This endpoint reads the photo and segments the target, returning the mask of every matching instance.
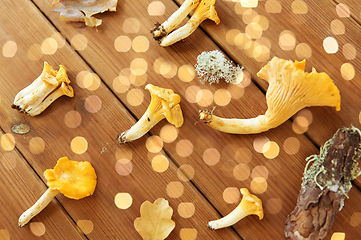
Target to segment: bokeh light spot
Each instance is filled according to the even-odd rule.
[[[160,67],[160,74],[164,77],[169,79],[172,78],[177,75],[177,73],[178,69],[176,64],[172,62],[168,61],[166,61],[162,63]]]
[[[15,169],[16,165],[16,159],[14,155],[10,153],[7,153],[3,154],[3,155],[1,159],[1,163],[6,170],[11,170]],[[1,237],[1,233],[0,235]]]
[[[64,117],[64,121],[67,126],[67,127],[72,128],[76,128],[81,124],[82,118],[80,113],[76,111],[72,110],[68,112],[67,112]]]
[[[41,222],[31,222],[30,225],[30,229],[31,231],[34,235],[39,237],[45,234],[46,230],[45,225]]]
[[[245,24],[250,24],[254,18],[255,17],[259,14],[254,10],[252,9],[249,9],[245,10],[242,14],[242,19]]]
[[[356,227],[360,225],[361,225],[361,212],[354,212],[351,217],[350,220],[350,225],[354,227]]]
[[[132,197],[129,193],[123,192],[119,193],[117,193],[114,200],[115,204],[119,209],[123,209],[123,210],[127,209],[131,206],[133,202],[133,198]]]
[[[125,19],[122,26],[123,26],[123,31],[127,33],[137,33],[140,29],[140,21],[136,18],[129,18]]]
[[[164,4],[160,1],[152,1],[148,6],[148,14],[151,16],[160,16],[164,14],[165,12],[165,8]]]
[[[118,148],[115,153],[115,158],[118,160],[125,159],[125,161],[121,161],[121,163],[128,163],[131,159],[132,161],[132,158],[133,154],[131,150],[122,148]]]
[[[14,57],[15,53],[16,55],[17,50],[17,46],[16,42],[12,41],[8,41],[3,45],[2,49],[2,53],[4,57],[10,58]]]
[[[164,172],[168,169],[169,165],[169,160],[163,155],[157,155],[152,159],[151,164],[154,171],[159,172]]]
[[[213,100],[213,95],[211,91],[207,89],[203,89],[199,91],[198,91],[196,95],[196,101],[200,107],[206,107],[212,104]]]
[[[261,37],[263,32],[262,29],[262,28],[258,23],[254,23],[252,22],[246,26],[245,31],[246,35],[250,38],[253,39],[257,39]]]
[[[307,3],[306,3],[302,0],[295,0],[294,2],[293,0],[291,7],[294,14],[307,14],[308,10],[308,8]]]
[[[41,45],[37,44],[33,44],[33,45],[29,47],[27,54],[28,58],[30,59],[28,60],[36,61],[40,60],[40,59],[43,55],[42,51],[41,50]]]
[[[195,172],[194,168],[190,165],[188,164],[184,164],[180,166],[177,171],[177,177],[182,181],[191,181],[189,180],[193,179]]]
[[[285,30],[283,31],[282,31],[279,37],[279,46],[284,50],[290,50],[294,49],[294,48],[296,44],[296,38],[294,34],[294,33],[289,30]]]
[[[228,90],[230,94],[232,99],[240,99],[244,94],[244,87],[239,84],[231,84],[228,88]]]
[[[344,63],[343,65],[342,63],[341,69],[340,69],[342,77],[346,80],[352,80],[354,78],[355,74],[355,70],[352,64],[350,63]]]
[[[146,73],[148,65],[145,59],[141,58],[136,58],[131,62],[130,67],[131,71],[136,75],[142,75]]]
[[[278,144],[277,143],[273,141],[268,141],[270,142],[265,143],[263,147],[263,154],[266,158],[271,159],[276,158],[278,156],[279,152],[280,149]]]
[[[56,40],[57,44],[57,48],[59,49],[63,47],[66,43],[66,40],[62,34],[58,32],[54,33],[53,33],[51,37],[52,38]]]
[[[226,203],[231,204],[238,202],[240,197],[240,190],[238,188],[234,187],[227,187],[223,192],[223,199]]]
[[[290,155],[296,154],[299,151],[300,147],[300,142],[297,138],[293,137],[290,137],[286,139],[283,145],[283,148],[286,153]]]
[[[119,52],[128,52],[131,48],[132,44],[131,39],[127,36],[121,35],[116,38],[114,42],[114,48]]]
[[[170,124],[167,124],[163,126],[160,132],[160,136],[163,141],[167,143],[170,143],[176,140],[178,136],[178,129],[174,126]]]
[[[267,189],[268,185],[266,180],[262,177],[255,177],[251,182],[250,187],[252,191],[256,194],[260,194],[264,193]]]
[[[207,165],[212,166],[216,164],[220,161],[220,153],[217,149],[213,148],[207,148],[203,153],[203,157],[202,155],[203,160]]]
[[[152,136],[148,138],[146,142],[146,147],[149,152],[156,153],[162,150],[163,146],[163,142],[161,138],[158,136]]]
[[[178,213],[181,217],[185,218],[189,218],[193,216],[195,212],[195,205],[193,203],[189,202],[183,202],[178,205]]]
[[[271,214],[275,214],[279,213],[282,209],[283,204],[282,199],[278,198],[270,198],[266,203],[266,208],[267,212]]]
[[[29,147],[30,151],[34,154],[38,154],[42,153],[45,149],[45,144],[44,140],[40,137],[34,137],[30,139],[29,143]]]
[[[181,240],[195,240],[197,239],[197,235],[198,233],[196,229],[192,228],[182,228],[179,233],[179,236]]]
[[[297,57],[300,59],[309,59],[312,55],[312,50],[310,46],[306,43],[301,43],[297,45],[295,50],[296,52]]]
[[[186,65],[182,65],[178,70],[178,77],[181,81],[186,82],[190,82],[194,79],[195,75],[196,75],[195,70],[193,66],[188,64],[184,64]]]
[[[342,18],[343,17],[350,17],[350,10],[348,6],[345,4],[341,3],[337,5],[336,8],[336,12],[338,16]]]
[[[327,53],[332,54],[337,52],[338,50],[338,43],[336,39],[332,37],[328,37],[324,39],[323,44],[324,49]]]
[[[193,85],[188,87],[187,88],[185,91],[185,98],[186,98],[188,102],[192,103],[196,103],[197,101],[197,94],[200,90],[201,91],[200,87],[196,86],[197,85]]]
[[[113,85],[112,85],[114,90],[119,93],[124,93],[129,90],[130,84],[130,82],[128,78],[120,75],[121,76],[115,77],[113,81]]]
[[[331,240],[344,240],[345,238],[345,233],[341,232],[334,232],[331,237]]]
[[[235,40],[237,35],[241,34],[241,31],[237,29],[231,29],[227,31],[226,36],[226,40],[229,45],[236,45]]]
[[[250,168],[245,164],[241,164],[243,163],[236,165],[233,170],[233,174],[234,178],[238,180],[239,181],[243,181],[249,178],[250,174]]]
[[[343,47],[343,49],[342,49],[344,57],[348,60],[351,60],[356,58],[357,52],[355,46],[351,43],[346,43]]]
[[[84,234],[89,234],[93,231],[94,227],[94,225],[92,221],[90,220],[78,220],[77,223],[77,225]]]
[[[126,98],[128,103],[133,106],[138,106],[142,103],[144,99],[144,95],[142,91],[139,89],[135,88],[130,90],[128,90]]]
[[[187,157],[192,154],[193,150],[193,146],[192,142],[186,139],[184,139],[177,142],[176,147],[176,151],[179,156],[183,157]]]
[[[87,140],[83,137],[82,136],[78,136],[74,138],[73,138],[70,145],[73,152],[77,154],[82,154],[86,152],[88,148],[88,144]]]
[[[219,105],[220,106],[225,106],[230,103],[231,99],[231,95],[228,90],[224,89],[218,89],[214,94],[214,100],[215,104]]]
[[[98,75],[94,73],[84,72],[88,74],[84,74],[82,80],[83,81],[82,83],[84,87],[85,88],[91,91],[98,89],[101,83],[101,81]]]
[[[253,146],[255,150],[259,153],[263,153],[264,149],[264,145],[269,142],[269,139],[268,138],[264,136],[259,136],[261,137],[256,137],[253,143]]]
[[[87,47],[88,43],[88,41],[87,37],[82,34],[76,34],[76,35],[72,37],[70,41],[71,45],[74,49],[79,51],[83,50]]]
[[[345,26],[340,20],[336,19],[331,22],[331,28],[332,32],[336,35],[340,35],[345,33]]]
[[[292,128],[294,132],[298,134],[301,134],[305,133],[308,129],[308,120],[303,116],[297,116],[293,122],[292,124]]]
[[[252,179],[254,179],[258,177],[261,177],[265,179],[266,181],[267,179],[269,174],[268,169],[264,166],[255,166],[257,167],[253,168],[251,175]]]
[[[276,0],[267,0],[265,4],[265,8],[268,13],[280,13],[282,10],[282,6],[280,2]]]
[[[57,51],[58,47],[58,42],[53,38],[47,38],[42,42],[41,47],[42,52],[46,55],[51,55],[55,53]]]
[[[8,133],[4,134],[3,134],[0,139],[1,148],[5,151],[10,151],[14,149],[15,145],[15,139],[13,135]]]
[[[184,191],[184,187],[182,183],[178,181],[172,181],[167,184],[166,191],[168,196],[172,198],[177,198],[183,195]]]
[[[144,36],[138,36],[134,38],[132,42],[132,47],[135,52],[146,52],[149,48],[149,40]]]
[[[115,167],[116,171],[119,175],[124,176],[126,176],[130,174],[133,168],[133,164],[128,160],[130,159],[120,159],[116,162]]]
[[[91,113],[95,113],[99,111],[101,108],[102,103],[99,97],[94,95],[93,95],[86,98],[84,104],[86,110]]]

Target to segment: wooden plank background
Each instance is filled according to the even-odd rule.
[[[339,127],[353,125],[360,128],[360,45],[360,5],[355,1],[297,1],[307,8],[300,14],[292,1],[259,1],[256,8],[243,8],[238,1],[217,1],[216,9],[221,20],[219,26],[208,20],[185,40],[164,49],[153,40],[149,31],[156,22],[162,22],[176,10],[183,1],[162,0],[164,15],[151,16],[147,11],[152,1],[119,0],[116,12],[107,12],[97,15],[104,22],[97,28],[84,27],[84,23],[61,22],[51,8],[51,0],[15,1],[3,3],[0,9],[0,46],[4,47],[10,41],[16,42],[16,55],[9,57],[0,54],[0,106],[0,127],[2,136],[13,136],[16,147],[9,149],[1,148],[1,204],[6,207],[0,213],[0,239],[35,239],[40,235],[45,239],[140,239],[132,224],[138,215],[141,203],[162,197],[167,199],[174,211],[173,218],[177,225],[168,239],[285,239],[283,231],[286,217],[294,208],[299,190],[306,157],[318,153],[319,147],[333,135]],[[307,53],[306,71],[315,67],[319,72],[326,71],[341,91],[341,111],[326,107],[310,107],[277,128],[264,133],[253,135],[232,135],[215,131],[198,121],[198,109],[216,107],[215,112],[218,116],[248,118],[263,114],[267,108],[265,96],[268,84],[254,75],[273,56],[300,61]],[[77,160],[89,160],[97,171],[98,185],[93,196],[80,200],[71,200],[59,194],[46,209],[23,228],[17,228],[17,220],[21,213],[33,204],[47,188],[43,170],[53,168],[58,158],[65,156]],[[132,126],[146,110],[151,98],[144,88],[146,83],[172,89],[181,96],[185,124],[178,130],[175,141],[165,142],[155,152],[146,145],[159,138],[168,125],[164,119],[140,140],[120,146],[113,141],[117,135]],[[41,72],[44,60],[57,69],[61,63],[67,68],[75,93],[74,98],[63,97],[57,100],[41,115],[33,117],[18,113],[10,107],[16,93],[33,81]],[[194,66],[199,53],[219,49],[237,64],[242,65],[252,78],[252,82],[246,87],[231,86],[225,83],[209,85],[199,83],[196,76],[188,81],[182,81],[178,74],[184,66]],[[237,190],[245,186],[262,200],[266,216],[261,221],[255,216],[248,217],[230,228],[214,231],[207,229],[207,222],[225,215],[237,206],[240,197]],[[345,233],[345,239],[357,239],[361,236],[360,179],[358,179],[327,238],[331,239],[335,232]],[[234,42],[234,34],[245,33],[250,16],[260,16],[264,29],[257,44],[269,44],[269,50],[263,58],[256,57],[239,42]],[[257,151],[254,146],[259,138],[267,138],[279,147],[279,154],[269,159]],[[125,91],[120,91],[118,77],[133,79],[129,69],[134,67],[136,61],[146,64],[145,74],[137,77]],[[65,40],[53,54],[43,54],[41,47],[45,40],[60,35]],[[297,133],[293,130],[297,118],[301,114],[312,115],[312,121],[305,132]],[[152,159],[157,155],[164,155],[170,163],[166,171],[159,173],[152,168]],[[117,193],[129,193],[132,198],[131,207],[119,210],[114,201]],[[325,52],[322,41],[327,37],[333,37],[339,43],[339,50],[332,55]],[[281,49],[279,36],[284,30],[293,37],[295,46],[289,50]],[[215,102],[217,90],[226,90],[233,96],[228,105],[220,106]],[[86,140],[87,146],[85,153],[78,154],[71,149],[71,142],[78,137]],[[11,127],[18,123],[27,123],[32,129],[26,136],[11,133]],[[340,67],[346,63],[351,64],[356,72],[352,80],[344,80]],[[84,72],[97,74],[99,80],[85,88],[81,83]],[[115,44],[120,35],[132,43],[127,51],[117,52]],[[337,10],[341,2],[350,8],[350,17],[340,16]],[[197,90],[209,93],[210,97],[195,102]],[[300,148],[292,153],[286,143],[293,139]],[[249,170],[249,176],[241,181],[236,169]],[[159,72],[159,61],[171,67],[169,72]],[[171,186],[176,186],[180,196],[172,197],[168,194]],[[136,42],[140,39],[145,42],[142,51],[137,50]],[[205,158],[207,152],[213,153],[214,159]],[[350,57],[349,51],[356,52],[356,57]],[[299,51],[303,45],[308,51]],[[207,164],[211,159],[215,165]]]

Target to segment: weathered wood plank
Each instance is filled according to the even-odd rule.
[[[249,176],[243,181],[237,180],[233,174],[234,167],[246,159],[248,154],[243,153],[239,159],[235,154],[242,146],[251,152],[252,160],[247,165],[251,171],[258,166],[266,166],[268,170],[267,190],[259,195],[265,204],[266,216],[261,222],[254,217],[249,218],[236,225],[235,229],[245,238],[256,239],[266,236],[276,239],[282,238],[285,217],[294,207],[298,193],[306,157],[317,152],[317,148],[304,136],[296,134],[292,129],[292,123],[288,122],[275,129],[260,135],[239,136],[220,133],[199,123],[194,126],[198,119],[197,112],[202,106],[187,99],[186,90],[192,86],[211,91],[213,97],[217,89],[232,89],[225,84],[208,86],[198,84],[197,79],[187,83],[183,82],[176,76],[166,79],[154,69],[154,61],[162,56],[166,61],[174,63],[178,69],[185,64],[193,65],[198,54],[205,50],[212,50],[218,47],[199,29],[184,41],[167,48],[160,48],[151,38],[148,31],[156,21],[163,22],[177,7],[171,2],[165,2],[165,15],[157,17],[151,16],[147,13],[148,0],[137,5],[129,1],[118,2],[118,12],[102,14],[103,25],[96,29],[82,28],[82,24],[60,22],[55,14],[51,12],[49,3],[35,1],[41,9],[65,36],[69,41],[78,33],[85,35],[88,40],[87,48],[79,52],[94,69],[109,87],[113,87],[113,81],[120,71],[129,67],[135,58],[143,58],[147,63],[147,82],[174,89],[182,98],[182,108],[185,114],[185,123],[179,130],[178,138],[174,142],[164,144],[164,148],[179,166],[186,164],[191,165],[195,173],[193,181],[218,210],[224,215],[234,208],[236,204],[227,204],[222,196],[227,187],[251,187],[253,178]],[[253,76],[264,63],[257,62],[235,47],[229,46],[225,38],[228,29],[244,29],[245,25],[233,11],[235,3],[217,2],[217,9],[222,23],[216,27],[211,21],[205,21],[203,26],[211,37],[237,62],[244,64]],[[266,108],[264,93],[252,84],[246,88],[243,97],[233,100],[225,107],[217,107],[215,113],[225,116],[236,117],[252,117],[263,113]],[[295,15],[290,22],[276,13],[270,20],[270,29],[266,31],[267,37],[271,36],[272,54],[276,53],[285,58],[295,58],[293,53],[281,51],[278,45],[278,36],[282,29],[293,29],[303,37],[302,24],[298,22],[299,29],[291,25],[298,21]],[[120,35],[129,37],[131,41],[138,36],[145,36],[149,41],[149,49],[145,52],[135,52],[133,48],[128,51],[119,53],[113,47],[115,40]],[[280,147],[280,152],[275,159],[271,160],[256,152],[253,146],[255,139],[261,136],[266,136]],[[149,101],[149,94],[140,88],[145,95],[145,100],[138,106],[133,106],[127,102],[127,92],[116,94],[138,119],[145,110]],[[320,108],[311,108],[314,121],[309,129],[315,125],[319,127],[329,116],[335,117],[334,109]],[[209,167],[202,159],[205,151],[210,148],[215,148],[220,155],[219,163]],[[343,227],[350,222],[336,221],[334,229],[342,229],[348,236],[360,235],[359,229],[354,226]],[[297,138],[300,148],[295,155],[287,153],[283,147],[289,137]],[[126,32],[122,25],[128,18],[137,18],[140,25],[137,32]],[[333,135],[339,124],[332,122],[325,133],[317,134],[318,140],[321,144]],[[179,140],[190,140],[193,150],[189,156],[184,157],[176,149],[183,143]],[[354,211],[359,211],[356,205],[350,203],[349,210],[345,209],[340,213],[341,219],[350,219]],[[308,68],[315,65],[319,71],[329,71],[327,67],[315,64],[320,57],[309,61]],[[153,135],[160,135],[160,131],[166,123],[162,122],[151,131]],[[114,127],[116,132],[122,132],[131,125],[119,124]],[[359,191],[353,191],[352,201],[358,202],[361,198]],[[132,148],[141,146],[143,140],[128,144]],[[321,48],[313,49],[313,56],[323,52]],[[267,87],[264,82],[257,81],[264,91]],[[290,8],[284,8],[285,16],[290,16]],[[278,209],[272,208],[274,202],[281,203]],[[313,20],[312,13],[311,9],[308,16]],[[130,89],[139,88],[135,83]],[[264,7],[259,11],[265,13]],[[356,110],[351,109],[353,116]],[[260,6],[266,4],[260,1]],[[320,31],[318,27],[314,32]],[[300,41],[305,41],[300,36]]]
[[[238,235],[230,228],[221,232],[213,232],[206,228],[208,219],[217,218],[217,212],[193,185],[190,181],[182,181],[178,176],[179,169],[171,160],[164,172],[157,172],[152,168],[151,161],[155,155],[166,155],[161,151],[153,155],[146,149],[146,141],[148,136],[138,141],[138,144],[122,146],[113,145],[115,136],[119,134],[119,124],[122,128],[130,126],[134,123],[134,119],[103,83],[94,89],[83,89],[77,86],[77,74],[82,71],[92,71],[87,64],[66,44],[51,55],[40,54],[40,58],[32,60],[33,55],[29,56],[29,51],[34,44],[42,45],[43,41],[56,33],[50,25],[30,1],[26,2],[14,1],[4,4],[2,8],[4,24],[0,31],[4,34],[0,43],[3,47],[7,41],[14,41],[17,46],[16,54],[12,57],[1,56],[1,100],[0,125],[6,133],[11,134],[11,128],[15,123],[24,122],[31,126],[31,131],[25,135],[12,134],[17,148],[37,174],[44,180],[42,173],[45,169],[53,168],[58,158],[66,156],[73,160],[86,160],[92,163],[98,175],[98,184],[94,195],[78,201],[68,199],[60,194],[57,198],[69,215],[86,234],[88,239],[102,239],[106,238],[123,239],[136,239],[140,238],[133,226],[134,219],[140,215],[139,210],[141,203],[147,200],[152,202],[157,198],[163,197],[170,200],[170,205],[174,210],[173,218],[176,223],[176,227],[169,237],[174,239],[186,234],[192,234],[205,239],[239,239]],[[65,64],[75,92],[74,98],[63,97],[57,100],[38,117],[30,117],[9,108],[17,92],[29,84],[41,73],[43,61],[48,61],[55,69],[60,64]],[[116,206],[116,197],[118,193],[128,193],[132,200],[129,207],[123,210]],[[25,191],[30,192],[41,187],[44,191],[44,185],[38,178],[38,183],[28,187],[20,186]],[[46,228],[54,226],[57,220],[50,216]],[[59,228],[67,239],[72,237],[65,227]],[[8,229],[11,238],[20,234]],[[42,220],[45,216],[41,215],[34,217],[34,221]],[[17,11],[22,7],[26,8],[27,12]],[[25,175],[24,182],[31,181]],[[176,195],[166,192],[175,191]],[[34,194],[34,200],[40,194]],[[76,139],[80,139],[80,143],[76,143]],[[97,56],[98,61],[102,58]],[[44,213],[52,211],[49,209]],[[79,125],[75,124],[79,120]]]

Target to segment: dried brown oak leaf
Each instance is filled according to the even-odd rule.
[[[146,201],[141,205],[140,210],[141,217],[136,218],[134,222],[135,228],[144,240],[162,240],[166,238],[171,232],[175,226],[175,222],[171,218],[173,213],[173,209],[169,205],[168,201],[162,198],[158,198],[153,204],[148,201]]]
[[[285,236],[295,240],[311,240],[324,239],[334,223],[337,214],[343,207],[345,198],[348,198],[348,193],[352,187],[351,180],[355,179],[361,174],[358,165],[358,161],[361,156],[361,142],[360,144],[361,133],[359,129],[352,126],[349,128],[342,127],[336,133],[320,150],[320,155],[312,155],[306,159],[307,163],[304,174],[303,181],[295,209],[287,216],[285,231]],[[311,162],[312,166],[308,168]]]
[[[76,21],[85,22],[86,25],[92,27],[101,25],[102,20],[92,17],[93,15],[107,11],[116,11],[116,8],[118,0],[53,0],[52,5],[52,10],[60,13],[59,19],[63,21]]]

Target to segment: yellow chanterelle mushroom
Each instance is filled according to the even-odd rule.
[[[80,199],[92,195],[95,189],[97,181],[97,177],[94,169],[90,163],[85,161],[83,162],[72,161],[65,157],[64,157],[59,159],[54,169],[49,169],[45,170],[44,175],[47,180],[47,184],[49,187],[36,203],[22,214],[19,219],[18,224],[21,228],[31,220],[31,219],[43,210],[60,191],[65,196],[72,199]]]
[[[217,220],[211,221],[208,223],[208,227],[214,230],[226,227],[228,227],[236,223],[242,219],[249,215],[257,215],[261,221],[261,218],[262,220],[264,215],[263,211],[262,202],[259,198],[254,195],[250,194],[247,188],[241,188],[240,191],[243,196],[242,200],[241,201],[237,207],[231,212],[227,215],[222,218]]]
[[[200,119],[208,125],[213,128],[224,132],[236,134],[250,134],[263,132],[276,127],[283,123],[300,110],[306,107],[315,106],[326,106],[335,107],[339,112],[341,99],[339,90],[335,85],[330,77],[324,72],[318,73],[314,68],[311,73],[304,72],[305,64],[305,59],[302,62],[286,60],[275,57],[258,72],[257,76],[269,82],[269,86],[266,95],[268,108],[265,114],[251,119],[222,118],[214,115],[211,111],[205,110],[200,110],[199,115]]]
[[[117,138],[119,143],[122,144],[138,139],[144,135],[154,126],[160,121],[165,118],[168,122],[176,126],[176,127],[180,127],[183,123],[183,117],[181,109],[179,103],[181,99],[179,95],[175,94],[173,90],[158,87],[151,84],[147,84],[145,88],[151,93],[151,101],[146,111],[138,121],[128,130],[120,134]]]

